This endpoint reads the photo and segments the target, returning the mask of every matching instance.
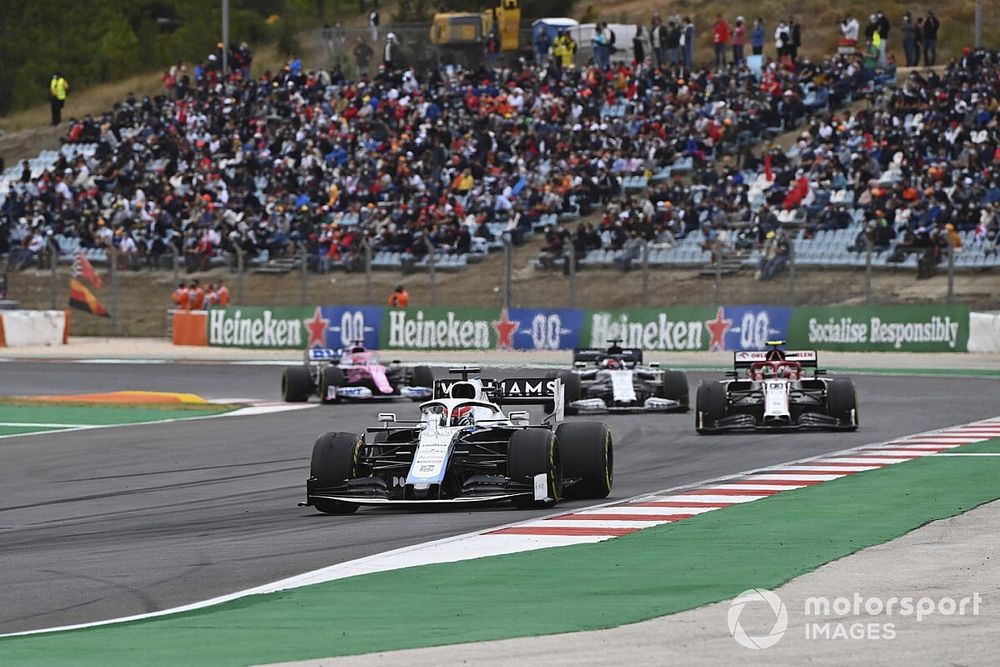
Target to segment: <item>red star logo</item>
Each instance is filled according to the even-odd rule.
[[[317,306],[312,319],[303,321],[309,332],[309,338],[308,347],[318,346],[323,347],[326,343],[326,332],[331,321],[322,317],[321,307]]]
[[[508,309],[502,309],[500,320],[490,323],[495,327],[498,337],[497,349],[514,349],[513,335],[520,325],[520,321],[513,321],[509,319],[508,313]]]
[[[724,309],[719,306],[715,319],[704,322],[710,333],[709,351],[717,350],[722,351],[726,350],[725,343],[725,335],[732,326],[732,320],[725,319],[724,314]]]

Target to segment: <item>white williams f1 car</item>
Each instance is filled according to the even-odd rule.
[[[435,382],[433,400],[421,404],[419,418],[411,421],[398,420],[394,413],[379,413],[380,426],[366,429],[370,436],[352,433],[333,432],[322,435],[314,445],[305,503],[327,514],[354,513],[360,505],[401,505],[509,501],[518,506],[531,507],[552,505],[564,497],[600,499],[609,495],[613,482],[613,447],[610,431],[600,422],[562,423],[563,389],[559,379],[527,378],[489,380],[473,377],[479,369],[454,369],[463,379]],[[553,410],[540,424],[531,425],[527,411],[502,412],[501,404],[544,404]]]
[[[764,351],[739,351],[734,353],[734,370],[727,373],[730,379],[702,382],[698,389],[696,403],[696,430],[700,435],[738,429],[777,430],[809,428],[852,431],[858,429],[859,421],[856,391],[850,378],[830,378],[819,368],[817,351],[785,351],[779,348],[782,342],[770,342],[771,349]],[[805,375],[805,368],[814,368],[812,376]]]

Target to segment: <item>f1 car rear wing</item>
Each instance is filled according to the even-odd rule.
[[[736,370],[745,369],[749,369],[752,364],[755,363],[769,360],[769,355],[774,351],[736,351],[734,354],[734,366]],[[798,362],[803,368],[818,368],[818,355],[816,350],[808,350],[790,351],[783,351],[783,360],[793,362]]]
[[[574,348],[573,359],[574,364],[579,363],[587,364],[596,362],[600,358],[613,355],[620,358],[627,363],[632,363],[641,364],[643,359],[643,353],[641,349],[633,348],[620,348],[620,351],[611,351],[607,349],[593,348]]]
[[[343,353],[343,349],[337,349],[321,347],[309,347],[305,352],[305,358],[306,362],[323,361],[338,362],[341,358]]]
[[[450,379],[438,379],[434,381],[432,399],[435,400],[451,397],[451,390],[454,385],[461,382],[465,382],[468,380]],[[496,398],[497,388],[497,380],[486,378],[480,378],[479,380],[482,384],[482,389],[487,399]]]

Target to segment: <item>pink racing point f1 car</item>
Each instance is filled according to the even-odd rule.
[[[303,365],[286,367],[282,377],[282,398],[287,402],[305,402],[313,395],[318,395],[322,403],[334,403],[343,400],[351,401],[405,399],[420,401],[428,400],[433,392],[434,377],[430,368],[426,366],[403,366],[396,360],[387,365],[380,364],[375,353],[366,349],[360,341],[348,348],[336,349],[315,347],[305,350]]]

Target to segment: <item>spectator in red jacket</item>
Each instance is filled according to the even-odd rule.
[[[730,33],[728,24],[720,14],[717,14],[713,29],[713,43],[715,54],[715,61],[716,69],[721,69],[727,65],[727,50],[730,37]]]

